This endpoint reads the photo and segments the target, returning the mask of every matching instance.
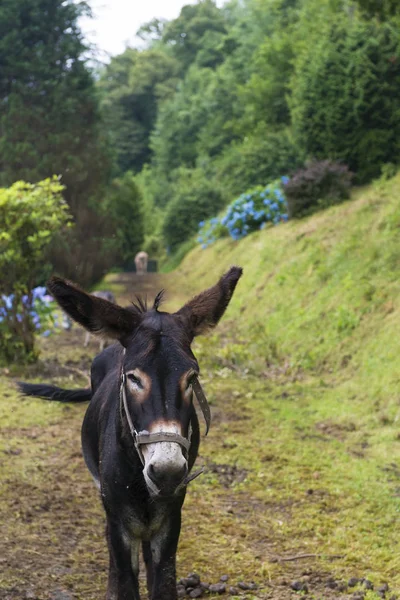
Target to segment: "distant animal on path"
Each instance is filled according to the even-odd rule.
[[[148,264],[148,255],[146,252],[142,251],[138,253],[137,253],[134,260],[135,260],[136,272],[138,275],[142,275],[146,273],[147,272]]]
[[[110,291],[96,291],[92,293],[92,295],[98,298],[100,298],[116,304],[116,300],[114,294]],[[88,330],[87,332],[86,330],[85,336],[84,347],[87,347],[89,343],[91,335]],[[100,340],[100,352],[103,351],[106,344],[106,340],[102,337]]]
[[[108,291],[96,291],[92,293],[93,296],[104,299],[115,304],[116,300],[112,292]],[[63,310],[62,315],[62,326],[64,330],[70,331],[72,328],[73,321]],[[84,341],[84,347],[87,347],[89,343],[91,335],[88,331],[86,331]],[[106,341],[102,337],[99,342],[100,346],[100,351],[102,351],[106,345]]]
[[[209,430],[210,409],[199,381],[199,366],[190,346],[194,337],[216,326],[228,306],[242,272],[240,267],[232,267],[214,286],[195,297],[175,313],[159,311],[162,293],[158,294],[150,310],[141,300],[125,309],[103,299],[86,293],[65,280],[53,277],[48,284],[49,290],[65,312],[92,334],[102,334],[117,341],[95,358],[91,367],[91,389],[67,390],[45,384],[19,383],[23,394],[66,402],[90,401],[82,427],[82,443],[84,459],[100,492],[107,519],[106,533],[110,558],[107,600],[139,600],[139,550],[141,546],[146,567],[148,592],[151,600],[177,600],[176,575],[176,556],[181,524],[181,511],[188,483],[199,474],[191,471],[197,457],[201,432],[193,401],[196,396]]]

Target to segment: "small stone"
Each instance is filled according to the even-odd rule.
[[[340,592],[346,592],[348,587],[348,585],[344,582],[339,582],[337,586],[337,590]]]
[[[74,600],[72,595],[68,592],[64,590],[60,590],[58,589],[53,592],[50,597],[51,600]]]
[[[192,573],[188,575],[187,580],[186,587],[197,587],[200,583],[200,579],[199,575],[195,574],[196,573]]]
[[[350,587],[351,588],[356,586],[360,581],[358,578],[352,577],[348,580],[348,587]]]
[[[390,599],[388,600],[398,600],[398,596],[394,594],[390,597]]]
[[[223,582],[227,582],[229,580],[229,576],[228,575],[224,575],[220,577],[220,581]]]
[[[225,584],[221,583],[216,583],[218,584],[211,584],[209,588],[209,591],[212,593],[216,593],[221,594],[225,593],[226,589],[226,588]]]
[[[354,593],[353,592],[352,599],[355,600],[364,600],[365,594],[365,592],[359,591]]]
[[[337,582],[333,580],[328,580],[325,587],[329,588],[330,589],[336,589],[338,586]]]
[[[184,586],[185,588],[187,584],[187,578],[181,578],[178,583],[179,584]]]
[[[178,592],[183,590],[184,592],[185,590],[185,586],[179,583],[178,582],[177,589]]]
[[[308,592],[308,588],[306,584],[300,581],[293,581],[290,586],[292,590],[297,591],[302,591],[306,593]]]
[[[239,581],[238,586],[241,590],[249,590],[249,585],[244,582],[240,582]]]
[[[257,590],[258,588],[257,584],[253,583],[255,582],[250,582],[252,583],[248,584],[248,589],[251,590]]]
[[[230,595],[238,595],[239,591],[238,588],[232,586],[228,588],[228,591]]]
[[[26,600],[32,600],[36,599],[36,595],[32,590],[28,590],[25,595]]]
[[[387,583],[383,583],[377,588],[377,592],[381,592],[385,594],[389,591],[389,585]]]
[[[197,587],[192,592],[191,590],[190,594],[189,594],[191,598],[198,598],[202,596],[203,592],[203,590],[202,589]]]
[[[181,588],[177,590],[177,594],[178,598],[186,597],[186,589],[183,587],[181,587]]]
[[[362,582],[363,586],[368,590],[373,590],[374,588],[373,583],[370,581],[366,579],[365,578]]]
[[[210,586],[210,584],[206,582],[200,582],[200,587],[204,590],[208,590]]]

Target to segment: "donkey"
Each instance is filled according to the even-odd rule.
[[[100,291],[91,292],[93,296],[105,299],[115,304],[116,300],[114,294],[110,291]],[[63,329],[68,331],[72,329],[72,320],[63,310],[62,315],[62,325]],[[84,348],[88,346],[90,339],[90,334],[87,330],[85,333]],[[100,352],[103,350],[107,343],[103,336],[100,340],[100,346],[99,348]]]
[[[137,275],[143,275],[147,272],[148,264],[148,255],[145,251],[141,251],[136,254],[136,255],[134,260],[136,269]]]
[[[92,293],[93,296],[107,300],[112,303],[116,304],[116,300],[114,294],[110,291],[103,291],[99,290],[101,291],[96,291]],[[90,339],[90,333],[86,330],[85,336],[84,347],[87,347],[89,343]],[[100,352],[103,350],[106,345],[107,341],[102,336],[100,339]]]
[[[138,580],[138,557],[141,544],[147,575],[147,587],[151,600],[176,600],[176,554],[181,524],[181,510],[185,497],[187,484],[200,473],[190,474],[198,453],[200,439],[199,424],[193,401],[194,394],[205,416],[207,433],[210,423],[210,413],[208,404],[198,380],[199,366],[190,346],[194,337],[215,326],[225,312],[242,272],[240,267],[232,267],[214,286],[195,297],[174,314],[159,311],[162,292],[158,294],[150,311],[141,300],[126,309],[84,292],[64,279],[53,277],[48,284],[48,288],[64,311],[93,334],[105,335],[120,342],[108,347],[94,359],[91,371],[91,389],[65,390],[45,384],[18,384],[23,394],[61,401],[90,401],[82,426],[82,445],[85,462],[100,492],[106,515],[106,533],[110,560],[106,600],[140,600]]]

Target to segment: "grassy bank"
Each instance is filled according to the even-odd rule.
[[[253,474],[246,479],[246,488],[257,498],[280,499],[289,509],[290,517],[271,527],[301,550],[326,556],[343,556],[328,567],[339,575],[355,570],[368,574],[375,579],[392,578],[400,587],[398,543],[400,531],[398,521],[400,486],[399,379],[400,275],[400,176],[357,192],[349,202],[299,222],[294,222],[252,235],[239,242],[224,240],[205,250],[198,248],[188,255],[178,275],[194,291],[200,282],[210,285],[219,273],[232,264],[244,265],[244,272],[221,332],[200,345],[200,355],[218,371],[211,387],[226,386],[241,398],[231,397],[232,406],[239,412],[245,407],[251,416],[251,434],[233,450],[223,450],[224,456],[240,467],[251,465]],[[226,432],[229,438],[234,437],[227,423]]]

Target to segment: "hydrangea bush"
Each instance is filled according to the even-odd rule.
[[[287,176],[270,183],[265,187],[259,186],[241,195],[230,204],[222,217],[199,223],[200,229],[198,239],[204,249],[218,239],[230,235],[234,240],[238,240],[250,233],[264,228],[268,224],[277,224],[288,219],[286,199],[282,187],[288,180]]]
[[[54,316],[51,304],[53,300],[47,293],[46,287],[38,286],[31,291],[31,301],[28,294],[21,297],[19,308],[15,306],[15,294],[1,296],[0,317],[0,332],[3,336],[7,336],[7,321],[15,310],[17,309],[16,318],[19,323],[22,323],[24,309],[27,310],[32,323],[36,331],[46,337],[51,334],[51,327],[57,324],[57,318]]]

